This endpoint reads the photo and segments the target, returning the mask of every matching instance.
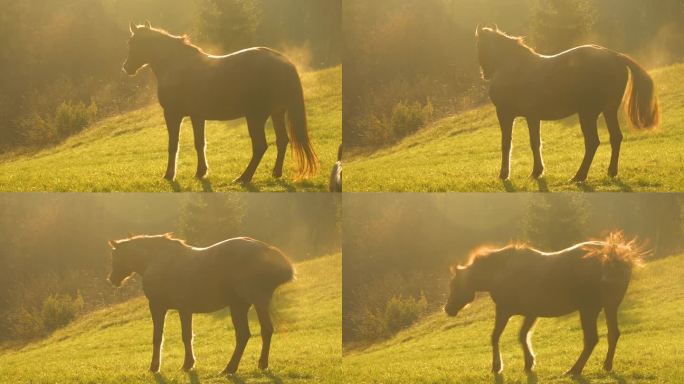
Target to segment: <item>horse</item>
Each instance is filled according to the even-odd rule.
[[[329,180],[329,191],[331,192],[342,193],[342,167],[343,169],[342,160],[342,156],[343,148],[342,143],[338,149],[338,154],[337,161],[332,168]]]
[[[584,182],[600,142],[597,129],[597,118],[603,114],[610,135],[611,153],[608,175],[615,178],[618,173],[618,158],[623,137],[618,120],[618,109],[626,93],[625,109],[631,123],[637,128],[650,129],[657,127],[660,119],[658,102],[652,79],[643,67],[626,55],[595,45],[580,46],[552,56],[540,55],[527,45],[522,38],[508,35],[497,28],[477,26],[476,33],[479,62],[483,79],[490,81],[489,96],[495,107],[501,131],[501,143],[502,159],[499,177],[503,180],[509,179],[512,132],[515,117],[524,117],[527,122],[534,162],[531,178],[538,179],[544,175],[544,164],[541,152],[540,121],[559,120],[578,113],[581,129],[584,137],[585,153],[579,169],[571,181],[579,183]]]
[[[163,109],[168,132],[168,163],[164,178],[170,181],[175,180],[181,120],[189,116],[192,122],[195,148],[199,159],[195,177],[202,180],[209,173],[206,157],[205,122],[209,120],[230,120],[245,117],[252,144],[252,157],[245,171],[235,181],[241,183],[250,182],[268,146],[265,134],[265,124],[270,116],[276,135],[277,156],[272,176],[276,178],[282,177],[284,160],[290,140],[297,167],[297,179],[315,175],[318,167],[318,159],[309,138],[302,85],[295,65],[279,52],[265,47],[250,48],[222,56],[210,55],[191,43],[186,36],[174,36],[160,29],[152,28],[150,22],[140,26],[131,23],[128,58],[123,65],[123,71],[133,77],[140,69],[149,65],[157,78],[159,103]]]
[[[558,252],[545,253],[525,245],[509,245],[500,249],[482,248],[473,252],[465,265],[453,265],[451,269],[450,294],[443,311],[449,316],[455,316],[475,299],[476,292],[488,292],[495,304],[495,326],[491,338],[493,353],[492,373],[499,375],[504,369],[499,349],[499,339],[510,317],[520,315],[525,317],[518,336],[524,352],[525,371],[532,372],[535,364],[535,358],[531,345],[531,331],[538,317],[560,317],[579,310],[584,339],[584,347],[577,361],[566,374],[579,376],[598,341],[597,320],[600,311],[604,310],[608,331],[608,350],[603,366],[606,371],[611,371],[620,332],[618,326],[618,308],[624,297],[630,281],[632,269],[640,263],[643,253],[633,240],[625,241],[622,233],[613,233],[603,241],[592,241],[580,243]]]
[[[182,369],[188,371],[194,367],[195,361],[192,345],[192,313],[208,313],[229,307],[235,331],[236,343],[232,357],[221,374],[232,374],[236,372],[250,335],[248,312],[251,306],[255,307],[261,328],[262,348],[258,365],[260,369],[268,369],[270,345],[274,330],[269,311],[270,301],[276,288],[294,279],[294,268],[288,258],[278,249],[260,241],[245,237],[226,240],[206,248],[193,247],[169,234],[154,236],[143,235],[109,242],[112,249],[112,270],[107,280],[117,288],[134,274],[142,276],[144,293],[148,300],[153,324],[153,352],[149,371],[158,374],[161,364],[161,351],[165,318],[168,310],[177,310],[180,317],[185,354]]]

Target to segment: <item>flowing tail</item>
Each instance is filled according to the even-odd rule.
[[[626,241],[622,231],[610,233],[604,241],[600,242],[601,247],[589,247],[585,249],[589,252],[585,256],[585,258],[594,257],[598,258],[602,261],[603,267],[603,272],[602,280],[604,283],[625,282],[629,281],[633,269],[642,265],[642,260],[650,253],[645,248],[645,244],[639,244],[636,239]]]
[[[292,95],[293,99],[288,110],[288,127],[291,144],[298,171],[297,178],[305,178],[313,176],[318,172],[318,158],[312,146],[308,133],[306,113],[302,85],[295,69],[295,78],[294,91]]]
[[[653,80],[643,67],[626,55],[619,54],[620,59],[629,67],[631,74],[631,79],[628,86],[625,104],[625,109],[630,120],[635,127],[642,129],[649,129],[657,127],[660,121],[660,116],[658,100],[656,94]]]

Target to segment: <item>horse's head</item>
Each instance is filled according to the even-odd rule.
[[[478,54],[478,58],[483,79],[487,80],[492,78],[494,74],[501,66],[517,62],[521,57],[525,57],[534,52],[529,46],[525,45],[523,37],[509,35],[502,31],[494,24],[487,26],[478,25],[475,34],[477,42]]]
[[[120,287],[123,283],[126,280],[132,276],[134,272],[131,266],[131,257],[133,256],[128,248],[118,241],[108,241],[112,249],[112,269],[108,279],[109,282],[116,287]]]
[[[494,27],[478,25],[475,33],[477,42],[478,54],[478,58],[483,79],[490,79],[495,69],[495,61],[494,56],[496,47],[493,46],[493,35],[498,32],[498,27],[494,26]]]
[[[468,306],[475,299],[475,291],[472,287],[469,280],[468,267],[455,266],[451,268],[452,277],[450,283],[450,291],[448,300],[444,308],[445,313],[450,316],[456,316],[460,310]]]
[[[123,66],[123,71],[127,74],[131,76],[135,75],[140,69],[149,64],[151,60],[150,55],[151,50],[154,49],[154,33],[149,21],[146,21],[144,25],[140,26],[136,25],[133,23],[130,24],[130,30],[131,36],[128,43],[129,49],[128,57]]]

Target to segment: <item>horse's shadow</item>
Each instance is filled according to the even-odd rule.
[[[213,187],[211,181],[207,178],[203,178],[205,179],[201,179],[200,182],[202,186],[202,190],[205,192],[214,192],[213,189]]]
[[[162,374],[158,373],[155,373],[154,376],[155,382],[158,384],[166,384],[167,382],[167,381]]]
[[[617,186],[623,192],[633,192],[633,190],[631,186],[623,181],[617,178],[611,178],[610,183],[613,185]]]
[[[175,181],[167,181],[173,192],[182,192],[183,190],[179,182]]]
[[[506,179],[508,180],[502,180],[502,184],[506,192],[517,192],[517,189],[510,180]]]

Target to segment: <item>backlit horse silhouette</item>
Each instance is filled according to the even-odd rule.
[[[112,249],[112,270],[108,280],[117,287],[135,273],[142,276],[144,293],[148,299],[153,322],[153,352],[150,371],[158,373],[161,363],[161,350],[165,318],[168,310],[178,310],[182,329],[182,338],[185,348],[184,370],[192,369],[195,362],[192,345],[192,314],[213,312],[229,306],[236,337],[236,344],[232,357],[222,373],[235,373],[237,369],[250,335],[247,312],[254,305],[261,327],[262,347],[259,365],[261,369],[267,369],[273,327],[268,307],[276,287],[293,280],[294,272],[292,264],[280,250],[262,242],[247,238],[238,238],[227,240],[206,248],[190,247],[185,242],[168,235],[158,236],[137,236],[122,240],[109,242]]]

